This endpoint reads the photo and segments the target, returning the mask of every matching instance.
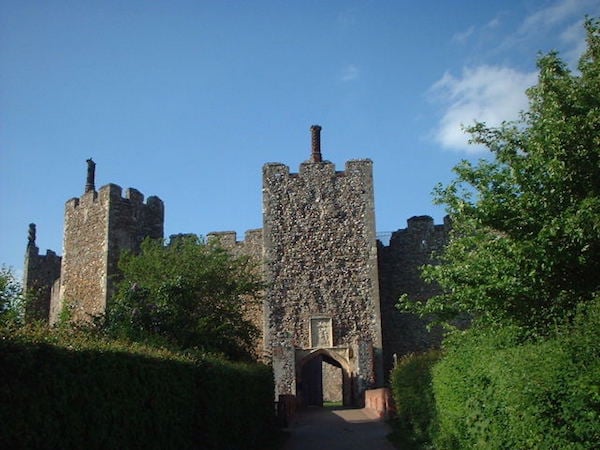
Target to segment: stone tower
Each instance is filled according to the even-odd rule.
[[[145,203],[143,194],[132,188],[126,189],[123,197],[121,187],[111,183],[95,191],[95,163],[89,158],[84,195],[68,200],[65,207],[64,240],[59,292],[52,296],[50,311],[50,322],[55,323],[64,304],[73,305],[73,320],[88,320],[93,316],[104,312],[108,301],[113,293],[118,272],[118,260],[122,251],[127,250],[137,251],[141,242],[145,237],[163,238],[164,204],[158,197],[149,197]]]
[[[320,141],[321,126],[312,126],[312,158],[300,165],[299,173],[290,173],[289,168],[281,163],[267,163],[263,169],[263,230],[265,278],[268,286],[264,302],[265,325],[265,351],[271,354],[275,373],[276,393],[295,395],[303,404],[321,404],[330,397],[351,405],[360,403],[364,389],[382,384],[382,339],[379,296],[377,250],[375,227],[372,164],[371,160],[352,160],[347,162],[344,171],[336,171],[333,163],[322,159]],[[337,393],[328,391],[328,384],[341,386]],[[330,377],[337,377],[339,382],[330,383]]]
[[[45,255],[39,255],[39,249],[36,245],[36,224],[30,223],[28,233],[28,241],[25,258],[23,283],[24,289],[27,293],[30,299],[27,303],[25,314],[27,321],[34,320],[48,321],[53,284],[60,277],[61,265],[61,257],[51,250],[47,250]]]

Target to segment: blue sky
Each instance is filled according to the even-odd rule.
[[[261,227],[261,169],[265,162],[284,162],[294,171],[310,154],[310,124],[322,125],[322,154],[341,170],[348,159],[369,158],[374,161],[377,231],[384,232],[406,227],[406,218],[427,213],[440,223],[445,210],[432,204],[432,187],[452,178],[451,168],[462,159],[486,157],[485,150],[468,146],[459,126],[477,119],[493,124],[513,118],[527,105],[523,91],[536,81],[535,55],[555,49],[573,65],[584,46],[583,15],[600,16],[600,3],[594,0],[510,1],[206,1],[60,1],[0,0],[0,263],[21,271],[29,222],[37,223],[37,243],[43,253],[48,248],[62,254],[64,201],[83,194],[87,157],[96,160],[96,187],[112,182],[163,198],[166,209],[165,234],[235,230],[241,239],[245,230]]]

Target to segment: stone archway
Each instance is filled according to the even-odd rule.
[[[348,362],[340,355],[327,349],[322,348],[311,352],[296,362],[296,380],[297,396],[300,406],[323,406],[324,399],[338,398],[344,406],[350,406],[352,402],[352,375],[350,371]]]

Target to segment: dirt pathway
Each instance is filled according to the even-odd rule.
[[[369,410],[363,409],[331,408],[311,408],[299,412],[295,417],[289,429],[290,435],[283,450],[395,450],[394,446],[388,441],[386,437],[390,430],[387,424],[382,420],[378,419],[374,413]]]

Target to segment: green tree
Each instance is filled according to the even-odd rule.
[[[494,156],[493,160],[480,160],[476,165],[464,161],[454,168],[456,179],[446,186],[438,186],[435,191],[436,203],[446,204],[453,226],[452,239],[438,265],[424,268],[424,278],[440,285],[444,293],[414,307],[422,314],[434,314],[443,321],[451,320],[464,312],[485,321],[498,322],[512,321],[538,330],[573,313],[577,303],[593,298],[600,286],[600,20],[588,19],[585,26],[587,31],[587,49],[580,59],[577,73],[572,73],[554,51],[538,59],[539,83],[528,90],[529,110],[521,114],[520,120],[491,128],[480,122],[468,129],[474,142],[487,146]]]
[[[204,243],[195,236],[184,236],[173,239],[167,246],[160,240],[147,240],[142,243],[140,255],[128,253],[123,255],[119,265],[124,277],[119,285],[117,293],[107,312],[107,329],[114,335],[147,342],[158,341],[171,344],[180,349],[197,348],[207,352],[220,353],[235,359],[245,358],[251,355],[258,329],[243,315],[243,304],[254,301],[263,285],[249,258],[235,257],[215,243]]]
[[[21,285],[15,277],[13,271],[3,265],[0,269],[0,324],[22,324],[23,319],[25,302]]]

